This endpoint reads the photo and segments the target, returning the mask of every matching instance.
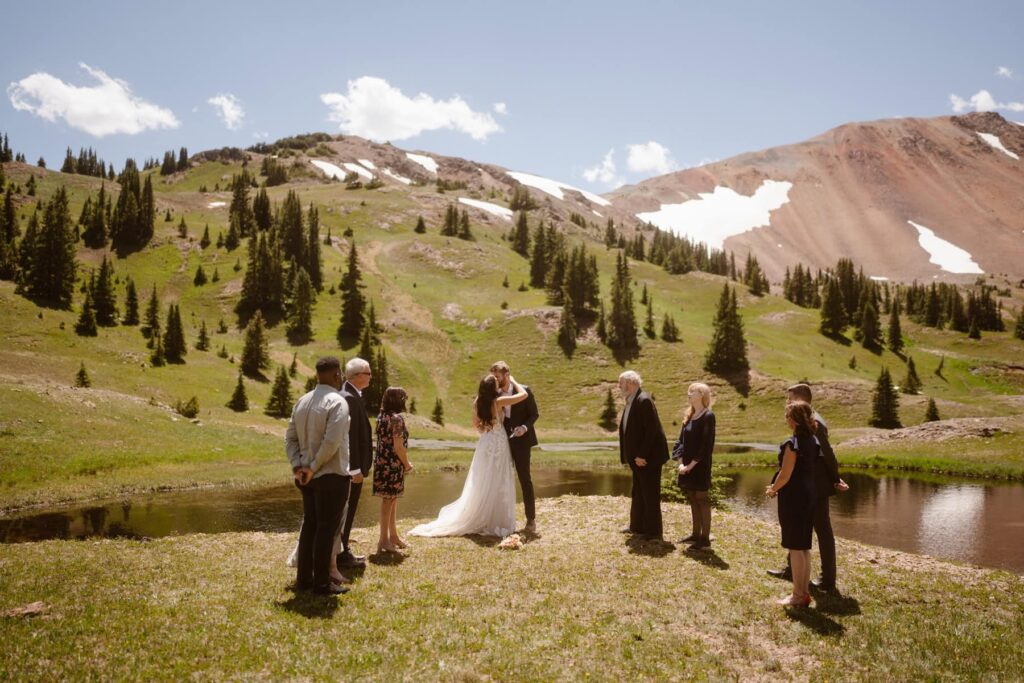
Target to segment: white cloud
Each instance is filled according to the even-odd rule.
[[[75,86],[44,72],[37,72],[8,85],[7,93],[12,105],[16,110],[29,112],[51,122],[60,117],[70,126],[97,137],[121,133],[132,135],[151,129],[178,128],[180,123],[171,110],[155,105],[136,96],[125,81],[111,77],[104,72],[80,62],[80,67],[99,83],[92,86]]]
[[[227,93],[208,98],[207,103],[211,105],[217,109],[217,114],[229,130],[238,130],[241,126],[245,116],[245,112],[240,101],[233,94]]]
[[[1010,67],[1004,66],[999,66],[996,71],[996,75],[1002,78],[1008,79],[1012,79],[1014,75],[1013,71]]]
[[[269,139],[269,132],[265,131],[254,131],[251,136],[256,139]]]
[[[678,167],[669,149],[654,141],[650,141],[646,143],[627,145],[628,154],[627,161],[627,167],[631,172],[640,173],[653,173],[659,175],[668,173]]]
[[[1020,102],[1009,102],[1003,103],[996,101],[989,91],[982,89],[973,95],[967,100],[955,94],[951,94],[949,97],[952,108],[955,113],[961,113],[971,110],[981,112],[1004,110],[1019,112],[1024,111],[1024,103]]]
[[[589,183],[599,183],[613,187],[624,184],[624,180],[617,176],[617,168],[614,159],[614,149],[610,149],[603,158],[600,163],[583,171],[583,176]]]
[[[377,141],[402,140],[414,137],[426,131],[448,129],[467,134],[475,140],[482,140],[503,130],[490,113],[473,111],[465,101],[457,95],[448,100],[436,100],[428,94],[422,93],[410,98],[381,78],[365,76],[347,82],[347,93],[323,93],[320,98],[330,109],[328,120],[339,123],[339,127],[344,133],[362,136]]]
[[[497,114],[504,115],[508,114],[507,106],[505,102],[498,102],[493,105],[493,109]]]

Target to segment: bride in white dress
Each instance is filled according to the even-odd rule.
[[[501,418],[504,407],[518,403],[527,398],[527,392],[510,377],[511,386],[518,387],[518,393],[501,397],[495,377],[489,374],[480,383],[474,406],[474,423],[481,435],[475,450],[462,493],[458,499],[442,508],[436,520],[413,528],[409,535],[431,537],[475,534],[504,537],[514,532],[516,515],[515,474],[508,438],[504,431]]]

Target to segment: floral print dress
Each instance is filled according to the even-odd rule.
[[[382,413],[378,417],[376,429],[376,449],[373,473],[373,495],[388,498],[400,497],[404,491],[404,467],[394,448],[394,437],[400,434],[407,450],[408,447],[408,430],[400,413]]]

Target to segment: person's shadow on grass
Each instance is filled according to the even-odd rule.
[[[801,624],[820,635],[834,637],[839,637],[845,634],[845,626],[835,621],[818,609],[807,607],[787,607],[785,611],[788,618]]]
[[[703,549],[687,550],[685,556],[709,567],[724,571],[730,568],[729,563],[719,556],[712,548]]]
[[[656,558],[660,558],[664,557],[675,550],[675,545],[669,542],[663,540],[649,539],[634,535],[629,537],[625,542],[630,554],[642,555]]]
[[[295,613],[310,619],[331,619],[338,608],[341,597],[315,595],[307,592],[302,592],[294,595],[287,600],[274,602],[274,606],[282,610]]]
[[[844,596],[839,594],[816,590],[812,585],[812,590],[815,595],[816,609],[821,613],[844,616],[857,615],[861,614],[861,610],[858,599],[848,596]]]
[[[366,557],[369,563],[379,566],[397,566],[402,564],[405,560],[407,556],[403,553],[391,552],[377,552]],[[362,576],[364,569],[348,569],[341,573],[348,578],[353,579]]]

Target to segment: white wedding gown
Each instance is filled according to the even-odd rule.
[[[455,501],[442,508],[436,520],[413,528],[409,535],[430,537],[475,534],[504,537],[514,532],[516,515],[515,474],[508,438],[498,423],[495,428],[482,434],[476,447],[461,496]]]

